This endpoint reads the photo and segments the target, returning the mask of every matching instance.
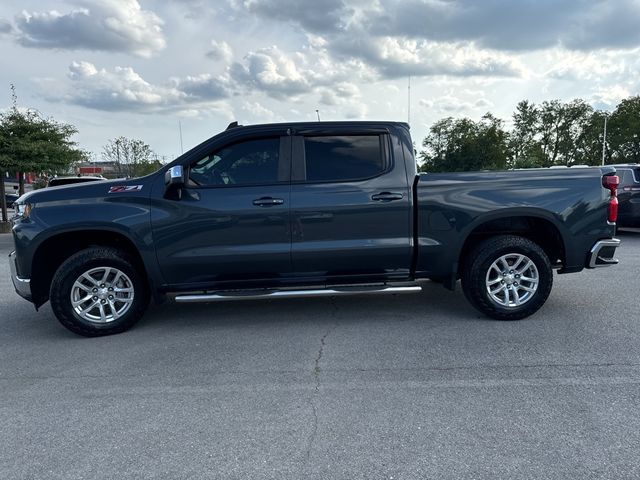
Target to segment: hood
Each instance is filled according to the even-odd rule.
[[[90,182],[50,187],[43,188],[26,193],[18,199],[17,203],[27,203],[36,204],[46,202],[73,200],[78,200],[84,198],[106,197],[112,195],[118,195],[135,193],[140,194],[149,193],[153,177],[158,174],[156,173],[143,177],[131,179],[101,180]]]

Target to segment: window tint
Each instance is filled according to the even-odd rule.
[[[380,173],[384,170],[380,136],[376,135],[361,136],[337,136],[305,137],[306,181],[338,181],[362,179],[372,177]]]
[[[251,140],[226,147],[192,164],[190,170],[190,179],[198,185],[249,185],[278,183],[279,138],[265,139]]]
[[[633,169],[634,178],[635,182],[640,182],[640,169]]]
[[[632,172],[631,170],[625,169],[618,169],[616,174],[619,176],[620,180],[620,185],[628,185],[633,183]]]

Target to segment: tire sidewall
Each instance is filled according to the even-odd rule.
[[[471,273],[466,277],[465,293],[471,302],[484,313],[494,318],[501,320],[520,319],[535,313],[546,301],[550,293],[553,281],[553,272],[548,257],[538,245],[526,238],[513,236],[497,237],[494,242],[488,242],[485,249],[479,249],[469,268]],[[486,287],[486,275],[493,262],[502,256],[509,254],[523,254],[533,261],[538,271],[538,287],[532,298],[522,305],[517,307],[506,307],[495,302],[491,297]],[[492,244],[498,248],[490,250]]]
[[[124,255],[116,250],[104,248],[86,249],[76,254],[65,261],[56,273],[51,287],[50,298],[54,312],[62,324],[75,333],[86,336],[97,336],[118,333],[128,329],[139,319],[146,308],[148,301],[147,287],[142,277],[131,261]],[[114,321],[106,323],[98,323],[89,321],[83,318],[76,313],[71,303],[71,292],[73,285],[81,274],[97,267],[111,267],[116,268],[128,276],[134,289],[134,299],[126,313]]]

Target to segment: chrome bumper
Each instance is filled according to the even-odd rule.
[[[617,264],[619,259],[614,258],[615,250],[621,243],[619,239],[615,238],[610,238],[612,239],[601,240],[595,243],[590,251],[587,264],[587,268],[592,268],[603,267]]]
[[[16,260],[16,255],[15,251],[9,254],[9,259],[11,274],[12,281],[15,289],[18,294],[22,297],[30,301],[32,300],[32,297],[30,283],[30,278],[23,278],[19,277],[17,273]]]

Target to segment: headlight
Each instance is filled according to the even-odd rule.
[[[29,217],[30,214],[32,209],[32,205],[29,203],[15,203],[14,205],[17,218],[18,217],[25,218]]]

